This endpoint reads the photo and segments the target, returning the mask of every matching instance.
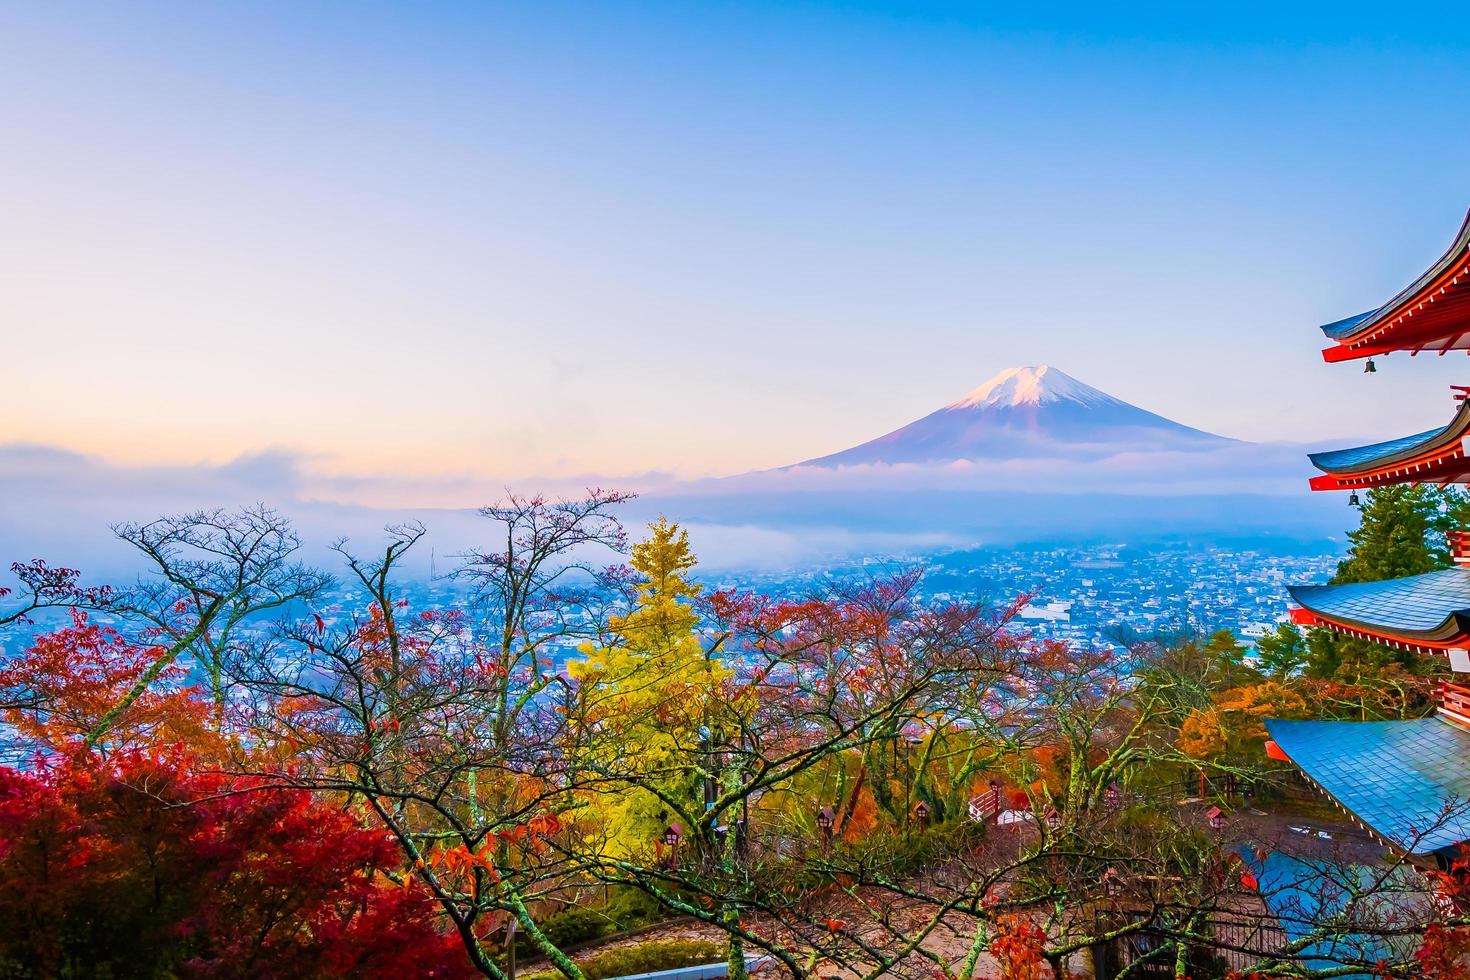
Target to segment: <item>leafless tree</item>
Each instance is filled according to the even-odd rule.
[[[85,738],[89,747],[101,740],[115,721],[178,657],[188,654],[206,671],[218,718],[223,721],[227,691],[222,666],[243,625],[252,618],[315,598],[330,580],[328,576],[291,559],[301,544],[287,519],[262,504],[234,511],[214,510],[162,517],[146,524],[124,523],[112,528],[117,536],[134,547],[152,567],[131,586],[109,594],[107,609],[137,626],[141,638],[158,647],[157,660]]]
[[[251,694],[241,711],[256,742],[290,758],[256,758],[252,763],[287,786],[341,794],[392,835],[404,852],[406,872],[428,887],[457,931],[474,966],[489,977],[504,976],[484,936],[513,920],[524,939],[575,980],[581,972],[542,932],[537,919],[570,883],[587,880],[581,848],[550,847],[551,836],[563,842],[582,832],[565,756],[565,681],[551,667],[551,648],[605,618],[595,610],[602,585],[619,578],[593,565],[594,551],[621,548],[623,531],[610,511],[628,495],[593,491],[584,500],[556,503],[521,497],[483,512],[507,526],[506,550],[470,553],[463,576],[476,586],[472,610],[411,610],[398,578],[401,561],[425,534],[421,525],[390,527],[384,549],[369,557],[337,544],[361,599],[352,609],[284,623],[272,641],[232,660],[231,672]]]
[[[589,608],[606,580],[608,559],[625,551],[628,536],[613,512],[635,495],[624,492],[593,489],[580,498],[554,501],[540,496],[523,497],[509,492],[503,501],[480,509],[480,516],[502,526],[502,548],[472,550],[460,556],[464,564],[456,574],[475,588],[472,607],[505,682],[495,694],[496,735],[503,738],[516,724],[522,711],[550,683],[551,649],[568,640],[587,636],[595,617]],[[530,678],[513,697],[512,686],[522,674]]]

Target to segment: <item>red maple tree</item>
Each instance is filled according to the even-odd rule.
[[[440,934],[435,925],[436,904],[411,882],[404,888],[388,879],[399,852],[383,833],[364,829],[340,805],[252,781],[192,770],[189,757],[128,751],[103,764],[94,757],[27,772],[0,767],[0,921],[0,967],[24,968],[37,975],[112,974],[214,977],[473,976],[457,937]]]

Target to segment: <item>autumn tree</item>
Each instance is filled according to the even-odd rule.
[[[358,597],[353,605],[324,615],[285,622],[273,638],[232,663],[233,675],[250,694],[243,711],[255,740],[290,748],[290,770],[273,772],[278,784],[336,794],[360,804],[366,817],[391,834],[409,871],[436,901],[478,972],[503,978],[490,937],[514,922],[522,939],[574,980],[581,972],[541,930],[538,919],[575,885],[584,860],[565,839],[600,829],[585,828],[564,752],[567,680],[556,670],[556,653],[607,620],[596,608],[598,595],[622,598],[618,587],[605,588],[599,561],[624,540],[612,509],[626,495],[594,491],[574,502],[516,498],[484,513],[505,524],[505,549],[471,553],[463,575],[477,588],[471,609],[412,610],[403,591],[400,564],[424,535],[418,524],[389,528],[387,543],[375,553],[359,553],[343,542],[338,546]]]
[[[113,628],[90,621],[87,614],[73,610],[71,625],[36,636],[24,652],[0,664],[0,696],[10,757],[34,763],[43,758],[72,754],[160,657],[157,648],[134,643]],[[164,668],[112,723],[104,741],[97,746],[107,751],[165,745],[186,745],[213,758],[223,756],[224,746],[210,720],[210,707],[184,667],[176,663]]]
[[[1132,664],[1137,667],[1137,676],[1143,687],[1163,698],[1170,721],[1176,724],[1194,710],[1208,706],[1216,694],[1223,690],[1256,682],[1260,679],[1259,673],[1245,663],[1245,648],[1230,630],[1218,630],[1208,634],[1187,632],[1173,635],[1139,640],[1128,647]]]
[[[1157,759],[1156,729],[1171,716],[1180,698],[1179,689],[1197,681],[1190,671],[1181,668],[1161,669],[1159,652],[1146,644],[1123,650],[1077,650],[1056,642],[1040,642],[1032,656],[1021,662],[1026,724],[1010,737],[1019,749],[1013,764],[1017,779],[1032,790],[1032,805],[1039,812],[1049,805],[1065,824],[1080,820],[1101,803],[1112,784],[1127,780],[1139,764]]]
[[[648,539],[633,545],[630,564],[636,575],[632,610],[610,619],[604,645],[585,644],[582,659],[568,663],[569,676],[576,682],[575,716],[580,738],[590,754],[578,761],[592,765],[598,752],[613,753],[600,768],[607,771],[636,765],[640,777],[630,785],[611,783],[595,802],[603,820],[633,847],[645,846],[665,831],[671,818],[667,799],[677,798],[692,812],[715,777],[707,764],[714,704],[731,672],[716,656],[719,639],[703,644],[699,632],[701,619],[693,604],[701,589],[686,577],[696,564],[685,530],[663,518],[650,526]]]
[[[464,977],[470,973],[458,943],[436,930],[433,903],[423,889],[400,887],[386,877],[397,868],[398,851],[383,832],[363,829],[338,804],[247,780],[193,771],[188,755],[127,751],[105,764],[85,759],[27,771],[0,768],[0,918],[0,971],[25,976],[372,977]]]
[[[174,664],[186,656],[203,672],[212,700],[216,727],[223,727],[226,702],[224,662],[247,622],[316,597],[330,578],[292,559],[301,544],[287,519],[262,505],[231,512],[217,510],[162,517],[144,524],[126,523],[114,526],[114,534],[137,550],[151,570],[111,596],[108,608],[156,652],[152,661],[85,735],[88,746],[99,744],[126,711]]]
[[[1263,721],[1268,718],[1301,718],[1308,714],[1308,704],[1302,693],[1294,686],[1271,680],[1232,687],[1217,693],[1208,706],[1191,712],[1181,725],[1177,744],[1181,752],[1196,759],[1246,766],[1252,760],[1264,760],[1264,743],[1267,736]]]

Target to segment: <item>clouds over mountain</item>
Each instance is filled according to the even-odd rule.
[[[644,496],[626,510],[633,526],[662,512],[689,525],[706,563],[718,568],[787,565],[861,552],[901,552],[1002,541],[1247,531],[1317,536],[1341,529],[1335,500],[1306,493],[1304,447],[1245,443],[1203,432],[1120,401],[1057,370],[1043,367],[1008,370],[934,413],[869,442],[794,466],[720,479],[680,481],[660,473],[517,480],[515,490],[567,495],[598,485],[639,491]],[[171,512],[264,502],[287,513],[300,526],[311,560],[329,561],[325,546],[339,536],[373,542],[387,523],[419,519],[432,530],[426,546],[446,555],[486,540],[489,529],[472,510],[503,495],[503,483],[470,473],[390,474],[340,472],[327,459],[282,451],[261,452],[221,464],[126,466],[42,444],[0,444],[0,559],[36,557],[106,569],[130,558],[108,538],[108,524]]]
[[[53,446],[0,443],[0,563],[37,557],[83,569],[91,576],[104,578],[128,575],[137,567],[134,553],[111,537],[109,525],[123,521],[145,521],[162,514],[264,502],[290,517],[304,540],[304,559],[335,569],[341,561],[327,546],[342,536],[363,547],[381,539],[384,525],[419,520],[430,532],[405,568],[413,575],[427,574],[431,549],[438,555],[440,572],[453,566],[452,555],[470,546],[493,546],[495,531],[474,511],[474,505],[492,503],[506,492],[504,484],[467,475],[398,477],[374,474],[340,474],[323,471],[320,460],[282,451],[247,456],[222,464],[127,466]],[[793,529],[777,522],[691,519],[674,508],[668,489],[682,485],[659,473],[620,478],[591,477],[517,481],[514,490],[568,496],[594,485],[639,489],[646,495],[625,508],[624,520],[635,529],[664,510],[688,526],[706,568],[780,567],[849,553],[944,545],[948,539],[943,533],[895,534],[837,526]],[[434,507],[414,504],[423,500],[447,501],[459,505]]]

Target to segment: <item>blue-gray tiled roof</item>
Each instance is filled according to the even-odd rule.
[[[1363,313],[1324,325],[1320,328],[1327,337],[1334,340],[1350,336],[1361,323],[1377,312],[1376,308]]]
[[[1429,632],[1444,626],[1455,613],[1470,613],[1470,568],[1456,567],[1420,575],[1375,582],[1291,587],[1289,591],[1294,601],[1310,611],[1335,620],[1341,620],[1394,632]]]
[[[1464,804],[1470,797],[1470,730],[1436,717],[1410,721],[1360,722],[1266,720],[1269,737],[1321,788],[1380,835],[1409,853],[1428,854],[1470,840],[1470,814]],[[1461,804],[1446,816],[1446,805]]]
[[[1365,446],[1309,454],[1309,458],[1316,468],[1328,472],[1354,471],[1375,460],[1405,452],[1422,446],[1426,448],[1447,431],[1449,425],[1412,435]]]

